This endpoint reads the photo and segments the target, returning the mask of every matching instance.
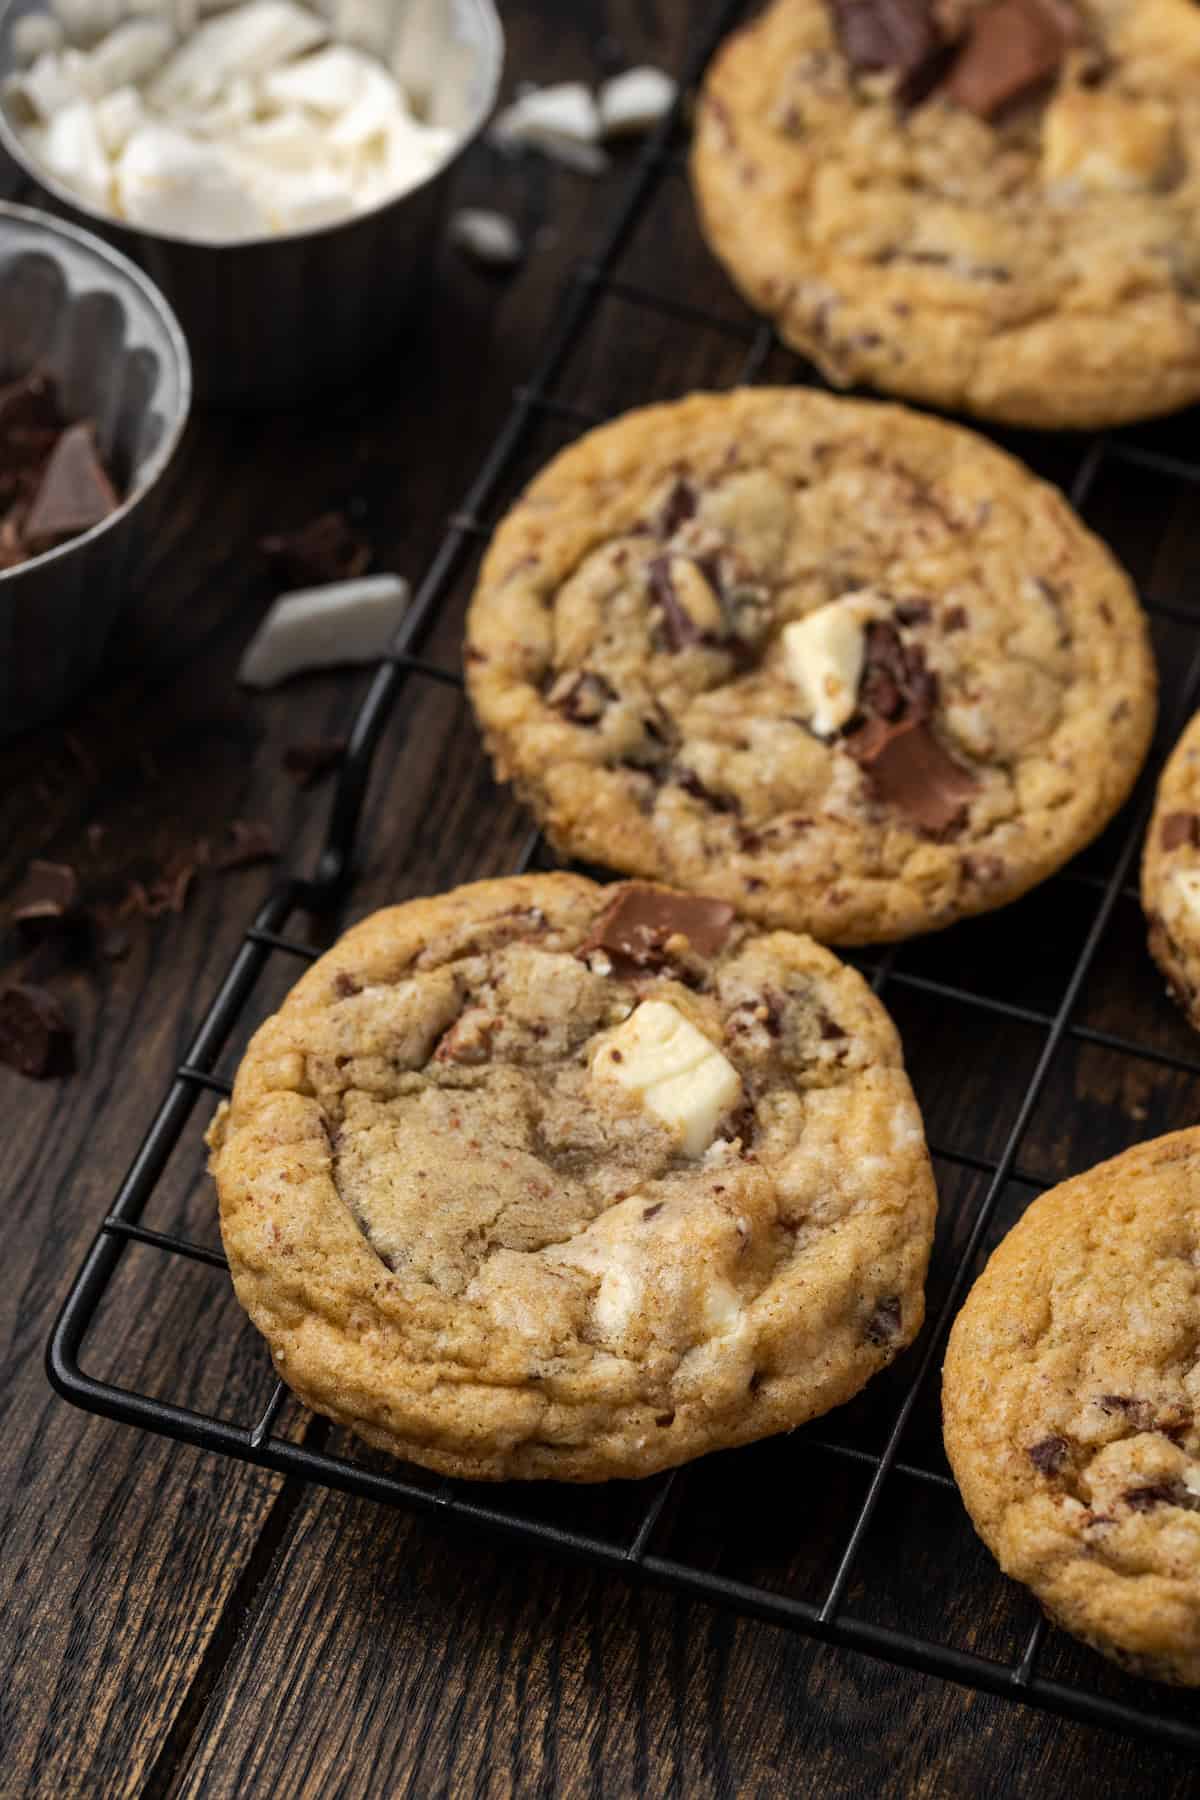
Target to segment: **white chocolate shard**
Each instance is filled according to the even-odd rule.
[[[532,90],[520,96],[495,119],[489,133],[490,140],[503,150],[531,148],[582,172],[596,174],[608,168],[608,159],[599,146],[601,131],[599,111],[591,91],[583,83],[564,83]]]
[[[362,91],[368,71],[377,65],[355,48],[342,44],[332,44],[271,70],[260,78],[259,88],[264,102],[280,109],[305,107],[332,119],[353,105]]]
[[[132,134],[146,122],[147,114],[138,91],[133,86],[124,86],[115,89],[96,102],[94,109],[96,127],[105,151],[111,159],[119,156]]]
[[[123,217],[147,229],[193,240],[233,242],[267,234],[267,221],[221,153],[214,147],[173,128],[151,123],[134,131],[116,163],[117,199]]]
[[[781,635],[786,672],[800,694],[804,711],[813,732],[823,737],[832,735],[849,721],[855,710],[865,654],[865,624],[881,605],[872,590],[860,590],[846,595],[785,626]]]
[[[601,132],[606,137],[638,134],[648,131],[670,111],[677,94],[677,83],[660,69],[643,65],[628,70],[604,83],[599,91],[597,104]]]
[[[1066,88],[1048,108],[1042,124],[1042,178],[1048,186],[1102,192],[1135,192],[1151,190],[1169,181],[1179,161],[1179,147],[1173,110],[1160,101],[1126,96],[1101,89]]]
[[[238,672],[238,681],[254,688],[267,688],[306,670],[372,662],[386,654],[410,597],[408,583],[395,575],[382,574],[295,591],[280,597],[272,606],[244,653]]]
[[[111,166],[98,130],[93,109],[86,100],[77,100],[57,111],[41,134],[39,142],[39,159],[48,171],[93,207],[106,210],[111,204]]]
[[[62,54],[48,50],[37,56],[30,68],[10,78],[5,85],[6,100],[15,102],[19,119],[49,122],[58,111],[85,97],[81,79],[87,59],[77,51],[66,50]]]
[[[482,209],[463,208],[454,213],[449,222],[448,236],[451,243],[481,263],[496,267],[507,267],[518,263],[524,253],[523,242],[512,220],[499,212]]]
[[[407,109],[402,95],[395,81],[379,63],[364,60],[359,87],[353,100],[328,129],[327,140],[333,147],[352,150],[363,147],[373,139],[382,139],[397,120],[405,118]],[[412,128],[419,136],[419,128],[414,124]]]
[[[684,1155],[700,1157],[713,1140],[720,1119],[742,1098],[741,1078],[719,1049],[675,1008],[665,1001],[642,1001],[627,1020],[604,1038],[593,1056],[591,1071],[593,1081],[615,1085],[635,1094],[645,1108],[677,1135]]]
[[[1200,925],[1200,868],[1182,869],[1173,870],[1170,876],[1171,911],[1174,916],[1182,914],[1192,926]]]
[[[119,88],[144,81],[163,64],[175,45],[175,33],[164,21],[146,18],[130,20],[118,26],[98,43],[88,56],[86,77],[91,94],[98,99]]]
[[[147,92],[152,104],[167,112],[180,103],[202,103],[214,97],[227,80],[236,75],[259,75],[321,44],[329,34],[322,18],[290,0],[250,0],[246,3],[201,22],[163,66]]]
[[[10,38],[13,55],[20,65],[29,65],[42,54],[60,52],[66,39],[61,21],[50,13],[27,13],[14,22]]]

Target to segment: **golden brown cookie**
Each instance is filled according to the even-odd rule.
[[[701,221],[710,245],[749,300],[838,385],[865,382],[907,398],[1028,426],[1093,427],[1164,413],[1200,397],[1200,11],[1187,0],[780,0],[724,45],[711,68],[699,107],[692,170]]]
[[[848,1399],[919,1330],[936,1197],[921,1125],[891,1021],[859,976],[806,938],[752,932],[724,904],[634,883],[606,889],[569,875],[487,881],[378,913],[353,929],[309,971],[252,1042],[210,1136],[224,1241],[239,1299],[269,1343],[280,1375],[308,1403],[384,1449],[453,1476],[587,1481],[636,1476],[790,1428]]]
[[[946,1448],[974,1526],[1008,1575],[1029,1585],[1055,1621],[1125,1667],[1164,1680],[1200,1686],[1200,1364],[1200,1131],[1193,1128],[1142,1145],[1065,1183],[1036,1200],[993,1255],[954,1325],[945,1362],[943,1397]]]
[[[1160,778],[1155,807],[1145,844],[1142,868],[1142,901],[1149,928],[1149,949],[1192,1024],[1200,1028],[1200,716],[1194,716],[1173,751]]]
[[[544,469],[496,533],[471,606],[465,656],[469,692],[500,778],[513,781],[561,853],[724,898],[754,919],[844,945],[902,938],[1011,901],[1057,868],[1100,831],[1127,794],[1150,742],[1156,680],[1143,615],[1125,575],[1056,491],[975,435],[905,410],[794,389],[748,389],[639,410],[582,438]]]

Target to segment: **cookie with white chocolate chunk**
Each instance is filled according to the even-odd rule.
[[[210,1136],[224,1240],[238,1297],[270,1344],[280,1375],[306,1402],[380,1447],[444,1473],[478,1479],[634,1477],[790,1428],[848,1399],[910,1342],[920,1327],[936,1197],[921,1125],[891,1021],[860,977],[805,937],[754,932],[720,902],[632,882],[608,888],[565,874],[487,881],[381,912],[355,926],[307,974],[253,1040]]]
[[[1144,846],[1141,879],[1142,902],[1148,925],[1150,952],[1168,980],[1170,989],[1193,1025],[1200,1029],[1200,712],[1193,717],[1174,748],[1160,778],[1153,814]]]
[[[727,42],[710,69],[698,110],[692,174],[702,226],[711,247],[747,298],[838,385],[866,383],[906,398],[1022,425],[1090,428],[1160,414],[1200,397],[1200,13],[1192,0],[780,0]]]
[[[1056,869],[1102,828],[1128,793],[1147,748],[1155,714],[1155,677],[1143,615],[1125,575],[1057,492],[975,435],[905,410],[799,390],[752,389],[643,409],[583,437],[542,472],[496,532],[469,612],[465,658],[469,692],[500,778],[513,781],[562,853],[723,899],[763,925],[808,931],[824,942],[853,944],[902,938],[1011,901]]]

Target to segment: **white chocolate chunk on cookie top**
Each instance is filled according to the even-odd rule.
[[[845,725],[854,713],[865,659],[865,624],[886,609],[873,590],[863,589],[846,595],[785,626],[781,633],[786,671],[800,693],[813,731],[822,736],[831,735]]]
[[[1168,888],[1168,903],[1173,916],[1182,916],[1194,928],[1200,928],[1200,868],[1178,868],[1171,872]]]
[[[687,1156],[700,1157],[713,1140],[719,1121],[741,1098],[743,1085],[735,1069],[710,1040],[668,1002],[651,1000],[640,1003],[629,1019],[603,1040],[591,1062],[592,1081],[619,1086],[635,1094],[645,1108],[679,1136],[681,1149]]]
[[[1049,186],[1065,185],[1094,192],[1147,191],[1164,185],[1170,178],[1180,155],[1173,111],[1164,103],[1150,99],[1135,99],[1104,90],[1070,88],[1062,91],[1046,112],[1042,130],[1042,177]]]

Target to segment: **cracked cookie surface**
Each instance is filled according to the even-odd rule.
[[[1149,929],[1149,950],[1168,980],[1169,987],[1193,1025],[1200,1029],[1200,716],[1195,714],[1174,748],[1160,779],[1153,816],[1147,833],[1142,862],[1142,902]]]
[[[790,1428],[848,1399],[919,1330],[936,1197],[921,1124],[892,1023],[860,977],[807,938],[753,932],[721,904],[634,883],[605,888],[571,875],[485,881],[365,919],[312,968],[253,1039],[210,1137],[224,1242],[239,1299],[269,1343],[281,1377],[308,1403],[382,1448],[452,1476],[588,1481],[642,1474]]]
[[[1189,1685],[1200,1685],[1200,1430],[1200,1131],[1192,1128],[1139,1146],[1039,1197],[992,1256],[954,1325],[945,1360],[943,1399],[946,1448],[975,1527],[1006,1573],[1030,1586],[1056,1622],[1135,1673]]]
[[[1099,832],[1128,793],[1148,746],[1155,713],[1155,677],[1144,617],[1125,575],[1056,491],[975,435],[899,408],[794,390],[750,389],[643,409],[585,436],[546,467],[496,531],[468,615],[465,663],[469,692],[500,779],[512,780],[562,853],[723,898],[754,919],[844,945],[901,938],[1009,902],[1049,874]]]
[[[926,403],[1024,425],[1088,428],[1158,414],[1200,397],[1200,13],[1190,0],[941,0],[884,7],[873,0],[779,0],[718,52],[699,104],[691,172],[702,225],[711,247],[748,299],[839,386],[862,382]],[[1049,56],[1017,68],[1016,37],[1031,30],[1053,40]],[[906,25],[890,43],[879,14]]]

